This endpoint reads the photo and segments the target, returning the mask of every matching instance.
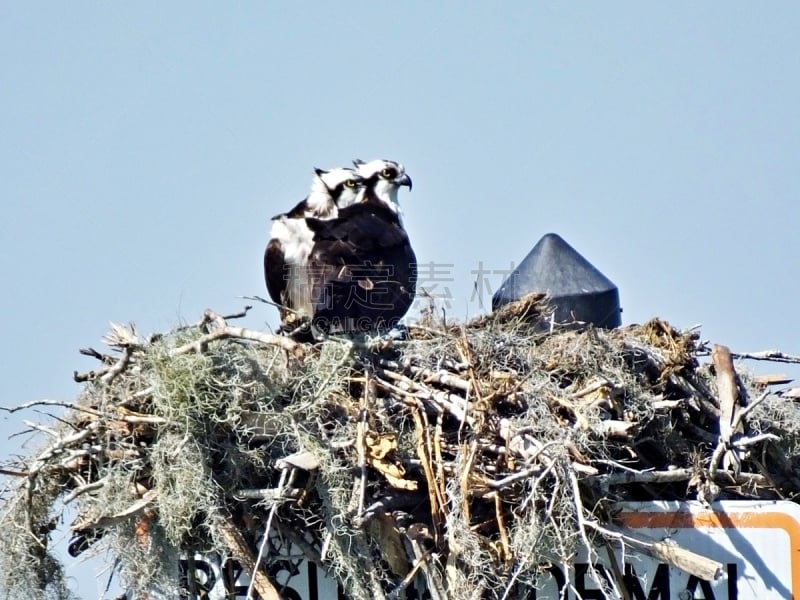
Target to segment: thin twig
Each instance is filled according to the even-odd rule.
[[[263,557],[265,548],[268,541],[272,523],[278,504],[277,502],[274,502],[271,507],[267,521],[264,528],[262,542],[260,546],[259,551],[254,564],[251,570],[251,577],[246,596],[246,600],[251,600],[254,598],[253,593],[259,573],[259,567]],[[282,469],[278,486],[279,493],[283,490],[290,469]]]
[[[109,384],[127,368],[129,364],[134,351],[134,346],[125,346],[123,350],[122,356],[104,373],[100,377],[101,381],[106,384]]]
[[[768,351],[763,351],[748,353],[741,353],[731,352],[733,358],[743,360],[747,359],[752,360],[779,362],[785,363],[800,364],[800,356],[786,354],[777,350],[766,350]]]
[[[749,414],[752,410],[758,406],[763,402],[769,397],[770,393],[769,391],[764,391],[758,398],[741,409],[737,414],[732,428],[736,429],[742,423],[745,416]]]
[[[59,406],[83,412],[97,416],[104,416],[104,413],[92,408],[72,402],[42,399],[25,403],[23,404],[12,407],[6,407],[0,406],[0,410],[12,413],[22,410],[25,410],[35,406]]]
[[[363,514],[364,509],[367,479],[366,438],[368,430],[368,426],[367,417],[369,413],[371,384],[369,372],[365,372],[365,379],[363,385],[364,389],[362,394],[359,409],[359,417],[356,427],[356,445],[358,457],[360,475],[359,490],[357,506],[357,515]]]
[[[191,342],[175,348],[171,350],[170,355],[175,356],[192,352],[202,352],[211,342],[229,338],[253,341],[266,345],[273,345],[284,349],[296,358],[302,358],[305,352],[302,345],[287,337],[278,335],[270,334],[241,327],[224,326],[209,333]]]
[[[68,504],[84,493],[86,493],[100,489],[106,485],[108,481],[107,476],[101,479],[87,484],[77,488],[64,498],[63,503]]]

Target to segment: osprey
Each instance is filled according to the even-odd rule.
[[[364,184],[363,179],[350,168],[338,168],[327,171],[316,168],[309,195],[288,212],[273,216],[270,239],[264,254],[264,271],[267,288],[271,299],[279,306],[282,324],[291,323],[302,317],[312,315],[308,267],[307,262],[313,246],[312,232],[306,222],[306,218],[325,219],[336,218],[341,207],[351,205],[357,201]]]
[[[386,160],[375,160],[367,162],[357,159],[352,161],[357,173],[364,181],[364,187],[358,198],[360,201],[379,202],[391,209],[399,218],[402,214],[398,201],[399,186],[407,186],[411,191],[412,185],[411,179],[406,173],[403,165],[394,161]]]
[[[311,295],[313,304],[312,324],[324,331],[334,333],[356,333],[390,328],[397,324],[410,307],[415,295],[417,270],[416,258],[401,220],[397,198],[399,187],[412,187],[412,182],[402,165],[393,161],[376,160],[371,162],[354,161],[356,172],[362,179],[364,186],[356,202],[339,208],[337,217],[332,219],[306,218],[306,223],[313,233],[313,246],[308,261],[309,271],[312,275]]]

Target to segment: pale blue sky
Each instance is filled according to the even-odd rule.
[[[225,313],[240,309],[243,295],[265,295],[261,262],[270,218],[306,195],[314,166],[329,167],[383,156],[404,162],[415,186],[402,196],[406,224],[420,261],[454,265],[437,289],[449,288],[453,317],[481,312],[471,296],[475,269],[501,270],[522,259],[543,234],[556,231],[619,286],[625,324],[657,315],[682,328],[703,323],[702,336],[740,351],[773,348],[800,354],[797,320],[800,188],[800,4],[792,2],[552,3],[435,3],[415,2],[287,3],[144,2],[0,3],[0,199],[0,275],[6,284],[0,303],[4,321],[0,402],[9,405],[40,398],[71,399],[79,392],[70,374],[95,365],[76,353],[79,347],[98,346],[109,321],[134,321],[144,333],[198,319],[206,306]],[[258,304],[244,324],[259,328],[278,322],[275,308]],[[19,429],[19,421],[1,417],[2,438]],[[800,373],[783,367],[752,365],[762,371]],[[82,582],[83,597],[96,597],[93,583]],[[7,455],[20,443],[16,437],[5,445]]]

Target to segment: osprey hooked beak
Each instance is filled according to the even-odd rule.
[[[408,186],[410,192],[412,189],[412,181],[410,177],[406,174],[404,173],[402,177],[395,181],[398,186]]]

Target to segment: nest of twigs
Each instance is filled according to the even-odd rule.
[[[109,550],[130,597],[165,596],[202,597],[203,587],[191,568],[178,570],[178,559],[213,553],[236,558],[261,598],[278,598],[284,582],[269,577],[270,565],[293,552],[294,560],[315,562],[352,598],[524,598],[544,567],[555,562],[569,563],[581,546],[609,541],[648,550],[615,528],[613,504],[619,500],[668,499],[793,498],[800,490],[800,411],[794,402],[734,368],[726,347],[707,348],[694,334],[678,332],[661,320],[614,330],[545,331],[539,319],[544,301],[539,295],[462,325],[443,324],[430,316],[399,339],[358,340],[332,339],[313,345],[238,327],[209,311],[201,322],[142,340],[132,327],[115,326],[105,341],[114,352],[84,351],[101,361],[98,370],[75,377],[86,384],[76,403],[61,403],[69,408],[56,425],[40,426],[46,441],[37,454],[7,463],[4,471],[17,483],[4,499],[0,545],[0,588],[5,597],[69,597],[64,570],[52,553],[51,535],[63,512],[77,506],[70,554]]]

